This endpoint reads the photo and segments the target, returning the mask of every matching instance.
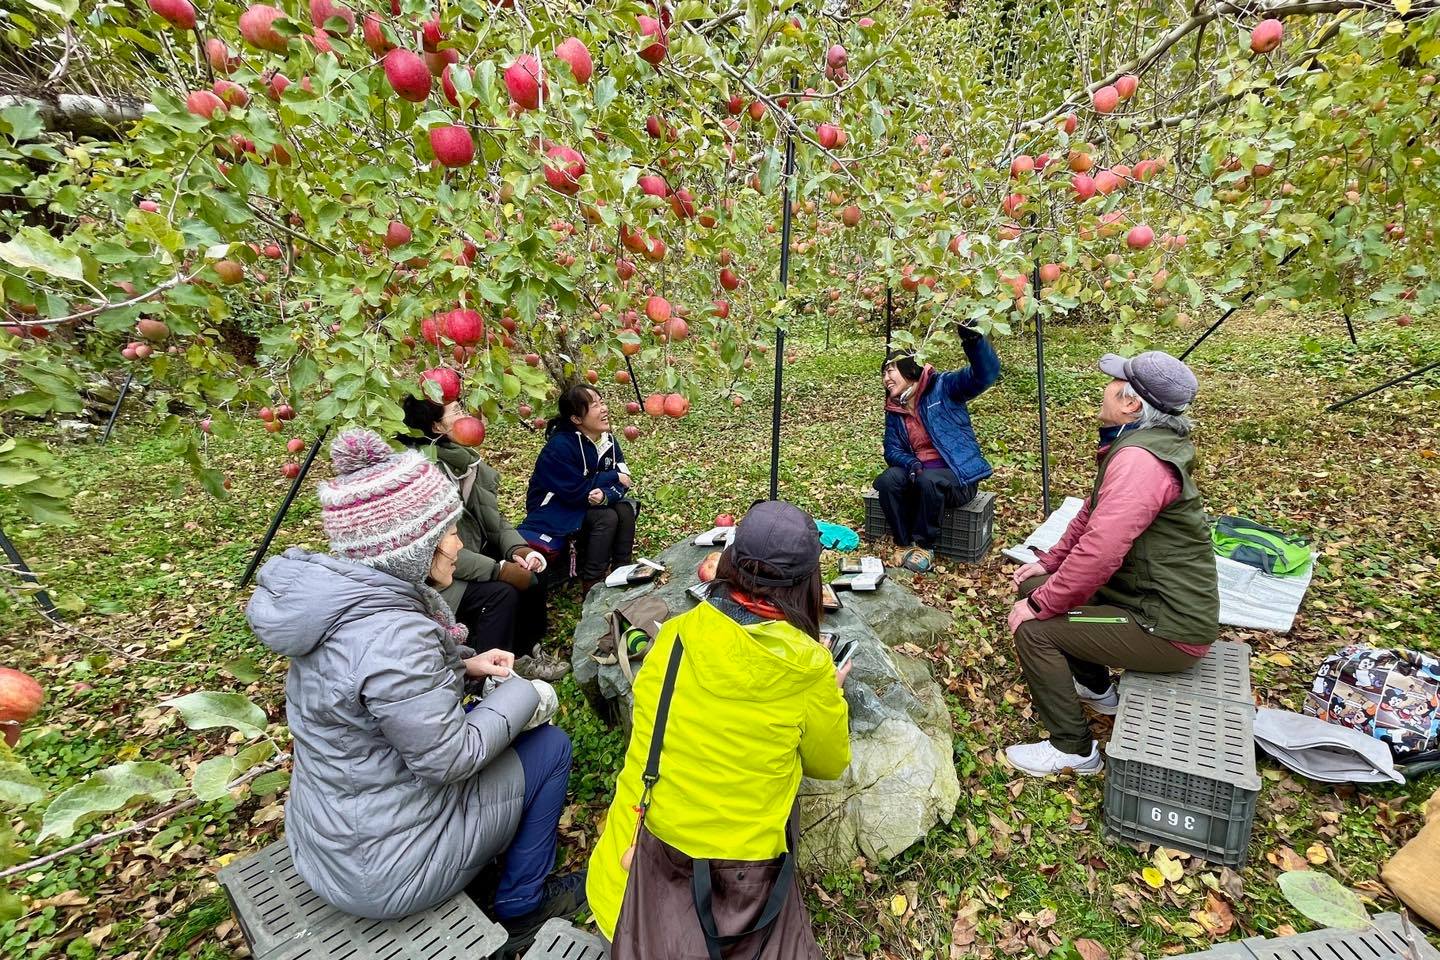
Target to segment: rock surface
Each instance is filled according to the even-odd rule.
[[[952,758],[953,733],[940,686],[931,678],[926,662],[893,649],[907,643],[925,647],[950,627],[950,616],[924,606],[898,579],[889,578],[872,594],[840,593],[843,609],[826,616],[823,628],[860,642],[845,692],[851,715],[852,763],[840,781],[803,780],[801,787],[802,862],[812,871],[847,868],[857,855],[883,860],[897,855],[953,814],[960,790]],[[572,662],[576,680],[601,716],[628,729],[633,702],[629,682],[617,665],[599,665],[593,660],[599,638],[608,630],[608,613],[620,603],[658,590],[674,614],[684,613],[696,603],[686,591],[697,581],[696,568],[710,548],[693,546],[687,539],[653,558],[667,567],[669,581],[622,590],[598,586],[587,596],[575,634]]]

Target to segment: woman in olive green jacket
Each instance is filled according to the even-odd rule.
[[[460,489],[463,510],[457,525],[463,546],[456,558],[454,582],[440,594],[458,619],[489,647],[504,649],[522,656],[531,655],[547,631],[545,588],[537,574],[546,569],[544,556],[529,546],[500,511],[498,500],[499,473],[468,448],[453,441],[448,434],[455,421],[467,415],[458,402],[440,405],[422,397],[407,397],[402,401],[406,425],[422,436],[401,435],[400,441],[423,451],[438,462]]]

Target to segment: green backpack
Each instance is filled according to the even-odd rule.
[[[1302,538],[1242,517],[1226,516],[1215,521],[1212,530],[1212,541],[1217,554],[1257,568],[1268,574],[1279,576],[1293,576],[1302,574],[1311,562],[1311,553],[1307,542]]]

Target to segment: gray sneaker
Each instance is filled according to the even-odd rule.
[[[551,655],[543,654],[519,657],[515,661],[514,668],[516,673],[522,677],[533,680],[541,680],[552,683],[560,680],[570,672],[571,666],[569,661]]]

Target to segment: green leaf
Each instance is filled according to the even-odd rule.
[[[0,801],[19,806],[30,806],[44,797],[44,791],[24,763],[12,760],[0,759]]]
[[[1328,874],[1309,870],[1283,872],[1278,879],[1280,889],[1292,906],[1309,919],[1324,926],[1351,929],[1363,929],[1369,927],[1370,921],[1364,904],[1360,897]]]
[[[23,270],[34,270],[53,276],[74,281],[83,280],[83,264],[78,256],[65,249],[52,237],[36,227],[23,228],[13,239],[0,244],[0,258]]]
[[[153,761],[132,761],[114,765],[99,771],[56,797],[46,810],[38,840],[54,837],[65,838],[71,836],[79,825],[102,814],[119,810],[133,802],[146,800],[161,801],[169,800],[186,785],[182,776],[167,765]]]
[[[36,139],[43,131],[43,124],[40,118],[38,105],[31,103],[11,106],[0,111],[0,118],[8,128],[8,133],[15,142]]]
[[[257,777],[251,784],[252,793],[261,796],[268,796],[279,792],[288,786],[290,779],[289,773],[284,771],[271,771]]]
[[[263,735],[266,723],[266,716],[262,710],[242,694],[213,691],[198,691],[194,693],[164,701],[161,705],[175,708],[191,729],[205,729],[217,727],[233,727],[250,737]]]
[[[38,10],[61,18],[67,21],[73,18],[79,6],[79,0],[25,0],[27,4]]]
[[[272,742],[265,740],[247,747],[236,754],[211,758],[199,764],[192,778],[192,786],[197,797],[203,801],[219,799],[228,793],[229,784],[254,766],[267,760],[274,754],[275,748]]]
[[[244,683],[253,683],[259,680],[262,674],[252,658],[247,655],[223,664],[223,669],[239,680]]]
[[[0,890],[0,923],[16,920],[25,913],[23,903],[17,894],[7,890]]]

